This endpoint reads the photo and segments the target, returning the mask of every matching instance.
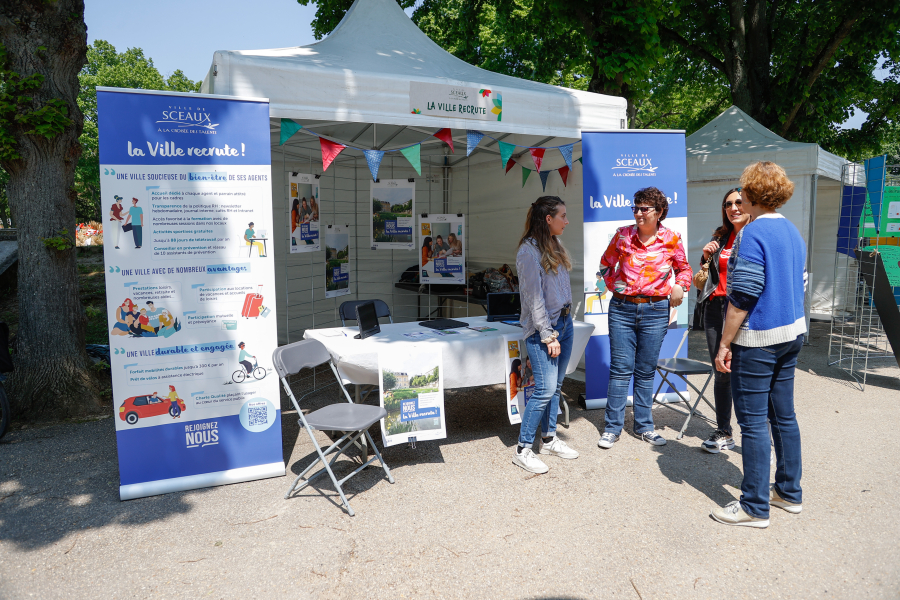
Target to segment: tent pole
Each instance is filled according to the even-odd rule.
[[[806,269],[808,278],[805,296],[806,333],[804,339],[804,344],[809,346],[810,332],[811,310],[811,304],[813,285],[812,260],[814,248],[817,192],[817,185],[818,175],[813,173],[810,177],[810,205],[809,230],[807,244],[807,254]]]

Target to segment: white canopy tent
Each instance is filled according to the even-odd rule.
[[[283,146],[279,146],[280,119],[291,119],[326,138],[361,148],[389,151],[422,141],[422,177],[397,153],[384,155],[379,178],[416,178],[416,213],[467,213],[469,271],[513,262],[527,206],[542,193],[540,179],[535,173],[522,190],[519,169],[504,176],[497,142],[486,137],[468,159],[465,154],[467,128],[519,145],[513,157],[533,169],[526,146],[557,146],[579,141],[582,131],[624,128],[626,100],[533,82],[485,71],[464,62],[444,51],[419,30],[393,0],[356,0],[336,29],[326,39],[307,46],[268,50],[216,52],[200,91],[228,96],[269,98],[272,141],[273,204],[277,232],[280,226],[288,227],[287,173],[300,172],[321,175],[323,223],[348,223],[351,231],[351,294],[335,300],[324,298],[323,258],[315,254],[287,254],[287,233],[282,244],[275,233],[276,279],[285,283],[277,292],[280,341],[294,340],[307,327],[325,325],[336,318],[335,308],[342,300],[379,297],[391,304],[395,319],[412,318],[419,311],[414,294],[395,290],[393,283],[417,258],[415,251],[370,251],[368,227],[370,216],[369,183],[372,179],[361,152],[347,148],[323,175],[318,138],[301,131]],[[410,88],[414,82],[490,89],[502,91],[502,121],[452,118],[410,114]],[[568,200],[570,224],[565,241],[574,250],[582,245],[581,211],[582,185],[580,165],[576,165],[565,188],[558,176],[550,178],[546,191]],[[456,154],[430,135],[441,128],[452,128]],[[558,151],[548,150],[542,170],[555,169],[566,164]],[[581,264],[572,278],[581,279]],[[575,159],[580,155],[580,145],[575,145]]]
[[[702,255],[702,248],[709,240],[714,229],[721,224],[721,203],[727,189],[738,187],[741,173],[747,165],[760,160],[772,161],[783,167],[795,185],[793,198],[779,211],[795,224],[806,241],[809,255],[807,267],[810,275],[810,313],[831,313],[838,222],[840,213],[842,165],[847,161],[820,148],[817,144],[790,142],[768,130],[737,107],[733,106],[686,139],[690,237],[687,251],[692,265],[696,268]]]

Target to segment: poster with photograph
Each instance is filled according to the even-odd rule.
[[[370,197],[372,209],[371,242],[371,249],[412,249],[414,246],[415,182],[404,179],[391,179],[370,183]]]
[[[421,253],[421,264],[420,283],[465,284],[465,263],[464,216],[455,214],[433,214],[420,217],[419,236],[418,246]]]
[[[325,294],[326,298],[332,298],[349,294],[350,273],[349,256],[349,231],[346,226],[338,225],[328,225],[325,231],[326,260],[325,265],[326,290]]]
[[[417,442],[447,438],[444,410],[444,396],[442,356],[440,347],[428,344],[399,344],[396,349],[379,352],[379,372],[380,404],[387,411],[387,415],[381,422],[382,439],[385,447],[407,442]]]
[[[289,178],[290,186],[289,218],[290,226],[290,253],[298,253],[318,251],[321,249],[319,227],[319,181],[314,175],[298,173],[292,173]]]
[[[114,424],[118,453],[119,493],[122,500],[284,475],[278,378],[270,357],[278,345],[272,236],[273,224],[268,102],[113,88],[97,88],[101,191],[121,220],[107,228],[104,256]]]
[[[535,386],[533,370],[531,360],[528,356],[526,345],[521,337],[509,335],[504,337],[506,396],[505,395],[508,417],[511,424],[521,424],[521,416],[527,404],[534,392]]]

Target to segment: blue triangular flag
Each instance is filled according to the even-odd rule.
[[[539,171],[539,175],[542,182],[542,185],[543,191],[546,191],[546,184],[550,171]]]
[[[378,171],[385,151],[371,150],[364,150],[366,161],[373,177],[373,181],[377,180]]]
[[[558,148],[563,157],[567,165],[571,170],[572,164],[573,144],[569,144]]]
[[[477,147],[484,135],[482,132],[475,130],[467,130],[467,158],[476,147]]]
[[[294,134],[303,127],[291,119],[281,119],[280,136],[280,145],[284,145]]]

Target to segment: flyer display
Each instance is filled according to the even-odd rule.
[[[325,261],[326,298],[332,298],[349,294],[350,273],[349,262],[349,232],[347,227],[339,225],[330,225],[325,229],[326,263]]]
[[[289,178],[290,190],[290,211],[289,215],[290,227],[289,245],[291,253],[313,252],[321,250],[320,239],[319,210],[319,181],[314,175],[297,173],[292,173]]]
[[[504,337],[506,394],[505,398],[508,416],[510,424],[520,424],[522,415],[527,404],[534,392],[535,384],[531,360],[528,356],[525,341],[520,337],[508,335]]]
[[[381,422],[382,439],[385,447],[402,443],[442,439],[446,437],[442,356],[440,348],[431,345],[411,343],[398,345],[398,349],[380,352],[378,356],[379,372],[380,404],[387,411],[387,415]]]
[[[432,214],[420,216],[419,237],[418,246],[421,252],[421,263],[420,283],[425,284],[436,283],[453,284],[465,284],[465,259],[464,216],[455,214]]]
[[[391,179],[370,183],[370,198],[372,209],[372,218],[370,234],[372,249],[412,249],[414,246],[415,182],[404,179]]]
[[[277,346],[274,272],[270,236],[272,229],[268,102],[226,99],[204,95],[98,88],[101,189],[105,212],[112,212],[104,251],[115,423],[120,477],[120,496],[123,500],[183,490],[283,475],[279,390],[270,357]]]
[[[585,132],[583,137],[584,191],[584,321],[596,325],[586,349],[586,407],[603,408],[606,404],[610,358],[608,312],[613,290],[609,290],[599,273],[600,260],[618,228],[635,224],[631,208],[634,194],[639,189],[652,186],[660,189],[668,197],[669,209],[663,224],[680,235],[683,245],[687,247],[687,200],[684,134],[676,132]],[[679,307],[670,309],[669,330],[664,339],[660,357],[672,357],[681,340],[684,328],[688,326],[688,303],[686,299]],[[686,384],[676,379],[676,389],[664,388],[658,401],[678,401],[687,397]],[[687,357],[687,343],[679,352],[679,357]],[[661,380],[657,374],[654,391]]]

